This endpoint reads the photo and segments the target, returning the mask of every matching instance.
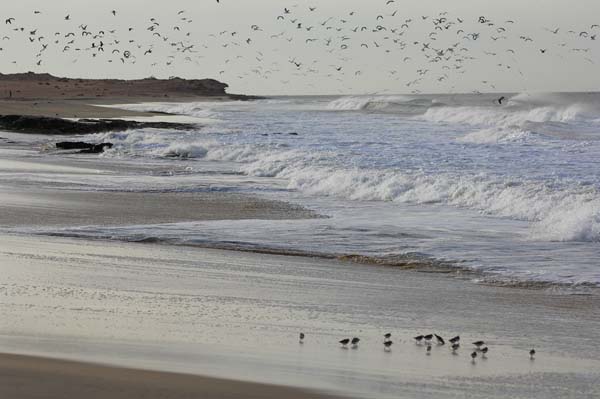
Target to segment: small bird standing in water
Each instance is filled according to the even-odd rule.
[[[342,345],[342,347],[346,348],[346,347],[350,341],[350,339],[346,338],[347,339],[343,339],[338,342]]]
[[[353,337],[351,343],[353,348],[356,349],[358,346],[359,341],[360,343],[360,338],[356,337]]]
[[[530,358],[532,360],[534,360],[534,357],[536,353],[535,349],[531,349],[529,352]]]
[[[303,344],[304,342],[305,335],[302,331],[299,335],[299,340],[300,344]]]
[[[391,340],[388,340],[384,342],[384,351],[391,351],[391,347],[393,343]]]
[[[481,340],[479,341],[473,342],[473,346],[474,344],[477,348],[478,351],[485,343],[485,342]]]
[[[432,346],[429,344],[427,347],[427,355],[429,356],[431,354]]]
[[[445,340],[440,335],[436,334],[434,334],[436,338],[438,345],[445,345]]]
[[[477,352],[475,351],[471,353],[472,364],[473,363],[475,363],[475,359],[477,356]]]
[[[486,358],[486,354],[488,353],[489,349],[488,347],[485,347],[481,349],[482,354],[482,358]]]

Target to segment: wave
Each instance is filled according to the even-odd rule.
[[[209,149],[206,158],[214,160],[225,160],[243,163],[241,168],[244,173],[255,176],[282,178],[288,180],[288,188],[314,196],[331,196],[349,200],[372,201],[393,201],[416,204],[442,204],[479,211],[488,215],[532,222],[532,239],[539,238],[550,241],[600,241],[600,193],[592,186],[564,185],[498,177],[485,174],[465,175],[447,173],[433,174],[386,169],[382,170],[355,169],[327,166],[335,162],[333,153],[308,153],[297,150],[282,151],[278,149],[267,150],[258,146],[241,145]]]
[[[162,103],[159,102],[155,103],[149,103],[131,104],[115,105],[115,107],[122,109],[134,111],[163,113],[169,115],[184,115],[193,117],[199,119],[204,123],[217,122],[216,113],[211,109],[211,105],[216,103],[206,102],[172,103],[168,102]]]
[[[457,139],[458,142],[477,144],[496,144],[520,142],[524,142],[536,135],[532,132],[526,130],[506,128],[488,128],[469,133]]]
[[[598,132],[600,128],[600,93],[540,93],[534,94],[522,93],[513,96],[502,106],[495,103],[491,105],[487,103],[474,105],[459,105],[430,108],[422,115],[422,119],[438,123],[446,123],[485,127],[500,128],[504,129],[508,128],[526,130],[536,129],[543,133],[547,130],[551,132],[556,128],[556,124],[584,124]]]
[[[89,135],[90,139],[99,142],[110,142],[114,144],[113,148],[101,155],[105,157],[126,156],[134,156],[193,158],[202,158],[206,156],[210,148],[214,146],[218,146],[217,142],[203,135],[199,136],[197,132],[163,131],[158,133],[150,129],[143,129],[124,132],[113,132]]]
[[[424,99],[405,96],[349,96],[339,98],[328,103],[325,109],[333,111],[370,111],[402,113],[420,113],[433,103],[430,99]]]
[[[550,241],[575,242],[600,242],[600,200],[581,201],[573,200],[564,203],[557,207],[546,217],[533,225],[531,232],[531,239]]]
[[[535,128],[544,133],[547,124],[558,123],[568,124],[581,122],[591,124],[597,133],[600,129],[600,93],[520,93],[509,97],[501,106],[497,102],[499,95],[446,95],[430,96],[426,95],[416,96],[351,96],[339,98],[328,103],[325,109],[335,111],[363,111],[389,113],[403,115],[411,115],[417,119],[435,123],[492,128],[531,130]]]
[[[159,155],[166,157],[189,158],[201,158],[206,156],[208,152],[208,148],[204,145],[184,143],[174,143],[159,151]]]
[[[528,123],[555,122],[571,122],[580,120],[589,117],[595,117],[595,114],[590,114],[587,106],[576,104],[565,106],[546,106],[529,109],[500,108],[482,107],[445,107],[429,108],[422,117],[425,120],[438,123],[464,124],[478,126],[496,126],[508,127],[513,126],[526,127]]]
[[[100,139],[117,144],[106,156],[122,153],[135,156],[174,157],[240,163],[240,172],[250,176],[280,178],[287,182],[287,188],[313,196],[327,196],[360,201],[391,201],[413,204],[442,204],[480,212],[495,217],[531,222],[531,240],[600,242],[600,193],[593,185],[579,184],[577,180],[562,180],[554,175],[542,181],[518,177],[507,177],[502,174],[442,171],[428,172],[387,167],[357,168],[348,161],[347,155],[339,151],[314,151],[261,142],[254,144],[239,143],[229,140],[229,144],[219,142],[202,133],[157,132],[140,130],[121,133],[109,133]],[[479,127],[456,140],[463,143],[478,144],[521,143],[544,137],[547,129],[559,130],[563,136],[570,135],[570,123],[583,120],[592,125],[600,113],[595,110],[600,104],[600,95],[538,95],[518,94],[511,97],[506,106],[472,105],[482,101],[480,96],[455,97],[367,96],[342,97],[327,104],[329,110],[366,110],[376,107],[423,107],[423,113],[418,118],[436,122],[466,124]],[[194,105],[184,105],[192,110],[199,107],[206,111],[206,104],[201,103]],[[166,107],[181,107],[181,104],[167,104]],[[590,133],[598,130],[591,128]]]
[[[531,238],[549,241],[600,241],[600,194],[593,186],[557,181],[540,182],[517,178],[501,177],[489,174],[429,173],[396,169],[362,169],[345,166],[338,153],[331,151],[308,151],[275,145],[253,144],[222,144],[207,138],[173,137],[164,133],[159,135],[150,131],[132,131],[123,133],[110,133],[101,138],[118,144],[111,150],[121,154],[160,157],[194,158],[206,160],[234,162],[240,164],[240,171],[248,176],[281,178],[287,181],[287,188],[313,196],[325,196],[358,201],[391,201],[413,204],[441,204],[473,210],[492,216],[532,222]],[[460,139],[466,142],[483,144],[527,140],[534,133],[517,130],[484,129],[470,134]],[[106,156],[115,155],[109,151]]]

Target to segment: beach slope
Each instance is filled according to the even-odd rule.
[[[326,399],[335,397],[294,388],[219,379],[191,375],[110,367],[101,365],[24,356],[2,354],[0,358],[0,397],[15,399],[35,399],[39,398],[52,399],[74,398],[101,399],[109,398],[114,399],[181,399],[185,398],[224,399],[234,398],[259,399],[283,398],[294,399]]]

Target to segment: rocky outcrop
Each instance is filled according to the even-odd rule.
[[[148,78],[132,80],[61,78],[46,73],[40,74],[30,72],[14,74],[0,74],[0,94],[11,99],[77,99],[86,98],[90,99],[109,98],[185,98],[208,97],[219,97],[237,100],[252,100],[260,97],[230,94],[226,92],[228,85],[213,79],[186,79],[175,77],[167,79]]]
[[[55,144],[57,149],[68,150],[81,150],[80,153],[87,153],[96,154],[104,152],[105,150],[113,147],[113,143],[101,143],[97,144],[82,142],[59,142]]]
[[[98,133],[147,128],[184,130],[189,130],[199,127],[193,124],[162,122],[142,122],[126,120],[112,119],[92,119],[70,120],[59,118],[44,117],[38,116],[8,115],[4,116],[0,116],[0,130],[22,133],[56,135],[66,135]]]

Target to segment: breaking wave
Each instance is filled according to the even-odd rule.
[[[225,160],[243,163],[242,170],[249,175],[287,179],[289,189],[297,190],[309,195],[320,196],[331,196],[349,200],[372,201],[393,201],[416,204],[442,204],[476,210],[488,215],[532,222],[531,238],[552,241],[600,241],[600,195],[594,187],[572,185],[558,188],[549,183],[495,177],[484,174],[472,175],[409,173],[398,170],[383,170],[347,169],[323,165],[331,164],[335,155],[326,153],[307,153],[296,150],[283,151],[277,150],[264,152],[261,148],[250,146],[234,146],[209,150],[206,157],[213,160]]]
[[[117,144],[111,152],[123,151],[129,155],[182,158],[234,162],[240,164],[240,171],[250,176],[282,178],[286,180],[288,188],[313,196],[327,196],[360,201],[391,201],[413,204],[442,204],[477,211],[487,215],[531,222],[531,239],[550,241],[600,241],[600,193],[595,185],[553,176],[541,180],[498,173],[478,173],[465,169],[461,171],[439,170],[431,171],[403,169],[386,164],[366,168],[352,165],[343,152],[296,148],[265,142],[246,143],[234,141],[223,143],[198,134],[187,136],[178,133],[142,131],[111,133],[102,137],[102,141],[111,141]],[[460,142],[478,144],[519,143],[542,137],[550,127],[560,128],[565,136],[573,124],[585,123],[590,132],[600,131],[600,94],[560,94],[540,95],[519,94],[510,97],[503,106],[493,105],[493,97],[480,97],[475,95],[463,97],[457,102],[452,97],[370,96],[343,97],[326,104],[327,110],[404,112],[408,109],[420,109],[422,114],[415,119],[444,124],[471,125],[475,130],[456,139]],[[207,105],[166,104],[163,108],[179,113],[203,113]],[[145,107],[156,111],[156,103]]]
[[[327,110],[334,111],[360,111],[383,112],[406,114],[417,114],[422,112],[433,103],[430,99],[413,98],[406,96],[350,96],[341,98],[331,101],[327,106]]]
[[[536,134],[526,130],[510,128],[488,128],[486,129],[478,130],[474,132],[466,134],[466,135],[457,139],[458,142],[477,144],[499,144],[513,142],[524,142]]]

